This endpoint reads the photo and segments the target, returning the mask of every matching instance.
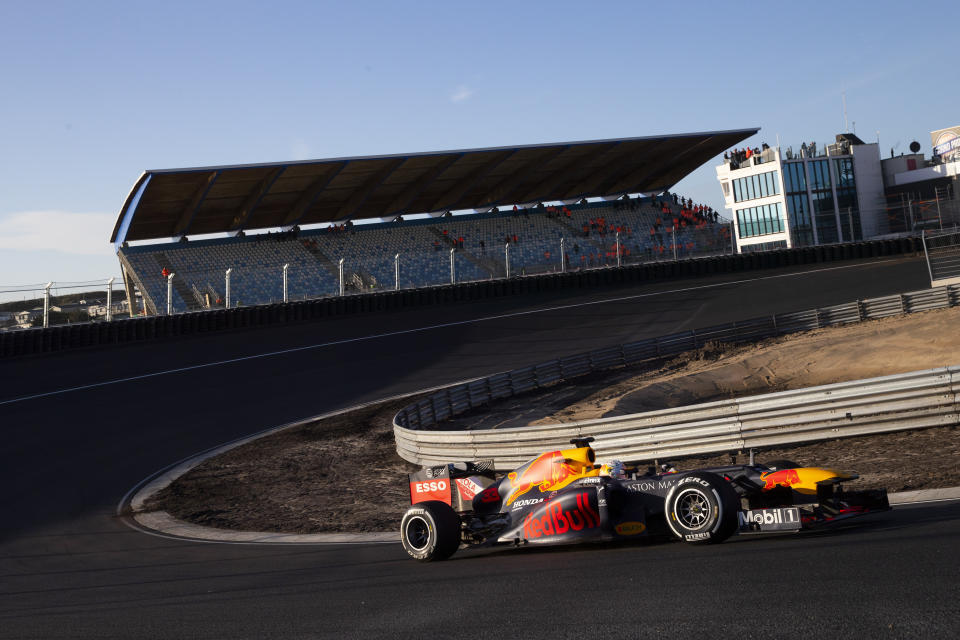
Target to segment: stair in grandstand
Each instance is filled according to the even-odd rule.
[[[128,258],[121,249],[118,253],[118,257],[126,272],[136,288],[141,294],[147,312],[154,315],[157,313],[157,306],[141,278],[140,274],[133,268]],[[131,310],[131,316],[134,315],[134,310]]]
[[[220,305],[223,301],[224,295],[215,289],[210,283],[206,283],[203,288],[203,292],[208,295],[209,295],[210,299],[211,305]]]
[[[184,278],[175,276],[173,280],[173,287],[184,303],[188,310],[197,310],[203,308],[194,295],[192,290],[187,284]],[[177,272],[164,252],[159,252],[153,256],[155,261],[161,270],[166,269],[173,273]]]
[[[368,288],[371,281],[375,284],[376,280],[368,274],[362,275],[345,267],[344,272],[345,288],[349,290],[364,290]],[[330,259],[322,250],[315,246],[305,242],[303,245],[306,250],[315,257],[318,262],[335,278],[339,280],[339,264]]]
[[[193,292],[186,282],[184,278],[175,276],[173,280],[173,287],[184,303],[188,310],[199,310],[203,308],[202,304],[194,297]],[[166,269],[172,273],[177,272],[164,252],[159,252],[153,255],[154,259],[161,270]]]
[[[198,304],[203,308],[210,308],[217,299],[218,297],[215,292],[211,295],[210,293],[204,293],[195,283],[191,283],[191,291]]]
[[[373,290],[378,288],[379,282],[373,274],[363,270],[358,270],[353,273],[355,281],[359,280],[359,287],[363,290]]]
[[[601,251],[604,249],[604,245],[591,237],[584,237],[582,229],[578,229],[561,218],[557,217],[548,217],[547,219],[563,228],[565,232],[571,234],[574,238],[578,238],[587,243],[591,244],[596,250]]]
[[[486,256],[477,257],[477,262],[482,268],[491,273],[494,277],[499,278],[505,277],[505,265],[503,259],[496,259]]]
[[[491,276],[498,277],[498,273],[497,268],[490,259],[482,259],[463,249],[458,249],[458,255],[463,257],[477,266]],[[450,247],[456,247],[456,243],[454,239],[445,234],[439,229],[435,227],[430,227],[429,231]],[[502,277],[504,273],[504,267],[501,265],[499,269],[499,277]]]

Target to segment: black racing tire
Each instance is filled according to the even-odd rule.
[[[767,462],[762,465],[772,470],[776,470],[797,468],[802,466],[792,461],[784,459],[780,459]]]
[[[458,515],[447,503],[436,501],[424,501],[411,506],[404,515],[401,524],[401,539],[405,551],[416,560],[427,562],[447,559],[454,554],[459,547],[461,538],[461,523]]]
[[[670,529],[676,537],[685,542],[698,544],[722,542],[735,532],[738,526],[738,515],[740,504],[738,495],[728,482],[715,474],[707,472],[696,472],[685,476],[670,490],[665,499],[665,518]]]

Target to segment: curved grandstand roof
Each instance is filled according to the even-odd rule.
[[[755,128],[725,131],[378,156],[355,157],[261,164],[145,171],[131,191],[117,219],[110,241],[139,240],[360,219],[524,203],[666,191],[702,163],[760,130]]]

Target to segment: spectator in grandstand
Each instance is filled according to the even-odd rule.
[[[169,277],[170,273],[169,269],[165,267],[164,267],[161,272],[162,276],[165,278]]]

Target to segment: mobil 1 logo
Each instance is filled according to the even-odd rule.
[[[798,507],[786,507],[782,508],[758,509],[739,512],[740,529],[750,531],[782,531],[799,530],[802,526]]]

